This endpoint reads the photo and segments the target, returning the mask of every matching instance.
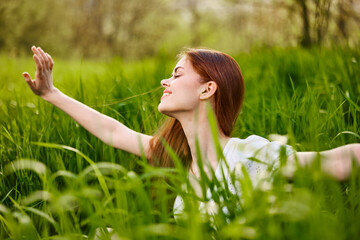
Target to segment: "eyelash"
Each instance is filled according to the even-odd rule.
[[[181,76],[182,75],[175,75],[174,77],[175,79]]]

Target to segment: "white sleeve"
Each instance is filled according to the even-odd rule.
[[[276,141],[271,142],[263,137],[252,135],[247,138],[248,143],[245,145],[244,150],[247,154],[245,155],[249,156],[249,160],[258,161],[267,165],[275,167],[279,167],[281,154],[283,154],[285,158],[295,153],[295,151],[292,147],[288,145],[284,145]]]

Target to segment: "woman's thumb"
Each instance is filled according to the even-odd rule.
[[[33,82],[30,76],[26,71],[25,73],[24,71],[23,76],[25,80],[28,84],[31,88],[33,86]]]

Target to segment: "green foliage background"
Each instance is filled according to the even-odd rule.
[[[80,239],[92,238],[97,228],[112,227],[122,239],[246,239],[353,239],[359,236],[360,211],[359,188],[360,179],[357,168],[353,168],[352,178],[343,182],[335,181],[321,173],[318,162],[306,169],[299,168],[291,180],[286,179],[288,169],[281,169],[268,178],[264,183],[253,189],[245,171],[242,178],[233,178],[241,183],[242,196],[233,195],[214,178],[210,180],[204,177],[200,181],[202,187],[211,189],[218,211],[215,215],[201,214],[198,209],[198,201],[210,204],[207,198],[200,199],[193,193],[183,169],[158,169],[147,165],[145,160],[107,146],[91,135],[62,112],[31,93],[21,75],[22,71],[34,72],[35,68],[31,58],[9,58],[3,55],[1,59],[0,84],[0,239]],[[242,69],[246,83],[246,97],[244,106],[237,122],[233,136],[243,138],[255,134],[266,137],[273,133],[288,135],[289,144],[299,151],[314,150],[318,151],[360,141],[359,131],[360,97],[360,52],[358,48],[346,48],[334,47],[307,50],[296,48],[257,48],[250,52],[234,55]],[[55,85],[65,93],[122,122],[134,130],[153,134],[163,118],[156,110],[161,95],[160,80],[169,76],[177,59],[164,53],[145,60],[127,61],[115,58],[109,61],[66,61],[55,58],[54,77]],[[176,222],[169,207],[174,197],[179,194],[184,198],[186,204],[185,217]]]
[[[351,143],[360,143],[360,95],[359,2],[349,0],[189,0],[183,1],[163,0],[105,1],[95,0],[61,1],[39,0],[1,0],[0,5],[0,239],[93,239],[96,231],[103,230],[102,239],[110,239],[105,229],[110,226],[121,239],[358,239],[360,225],[360,177],[355,162],[350,179],[342,181],[335,180],[321,172],[321,160],[315,159],[313,166],[291,169],[282,166],[257,186],[253,187],[245,169],[240,168],[241,176],[233,175],[232,180],[240,185],[241,196],[233,194],[213,176],[212,180],[203,175],[199,182],[204,191],[209,188],[214,198],[199,198],[190,186],[187,173],[178,163],[179,159],[172,153],[173,158],[177,165],[176,169],[155,168],[147,164],[146,160],[107,146],[90,134],[61,111],[32,94],[21,75],[22,71],[35,72],[35,65],[30,56],[30,46],[39,45],[55,58],[54,83],[64,93],[120,121],[136,131],[153,134],[164,119],[156,109],[162,93],[159,80],[169,77],[176,62],[176,54],[184,47],[209,47],[231,54],[241,66],[246,84],[245,102],[232,136],[244,138],[252,134],[268,137],[273,133],[287,136],[289,144],[299,151],[320,151]],[[183,217],[175,221],[171,207],[177,194],[184,199],[186,208]],[[199,211],[199,202],[204,203],[213,213]],[[288,179],[289,172],[294,172],[292,178]]]

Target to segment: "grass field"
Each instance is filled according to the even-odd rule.
[[[33,94],[23,79],[21,73],[26,70],[33,76],[36,70],[30,54],[27,59],[13,59],[0,55],[0,239],[92,239],[97,228],[112,227],[122,239],[357,239],[360,235],[360,176],[355,167],[349,180],[338,182],[321,173],[318,160],[309,169],[298,168],[291,180],[287,179],[285,169],[279,169],[262,185],[254,189],[245,174],[240,180],[242,196],[233,195],[215,179],[202,179],[201,184],[204,188],[211,187],[216,204],[208,204],[209,208],[218,209],[215,214],[199,213],[198,201],[208,202],[207,198],[199,199],[191,192],[184,169],[159,169],[147,165],[145,160],[107,146],[94,137],[62,112]],[[244,138],[252,134],[268,137],[272,134],[286,135],[291,146],[300,151],[320,151],[350,143],[360,142],[360,49],[334,48],[328,49],[255,49],[248,53],[240,53],[234,56],[242,69],[246,85],[246,99],[232,136]],[[169,76],[176,62],[175,57],[163,54],[149,59],[129,63],[116,58],[110,61],[66,61],[55,58],[54,83],[64,93],[122,122],[134,130],[153,134],[164,117],[156,111],[161,94],[160,80]],[[182,195],[186,203],[185,216],[177,222],[173,219],[169,204],[177,194]]]

